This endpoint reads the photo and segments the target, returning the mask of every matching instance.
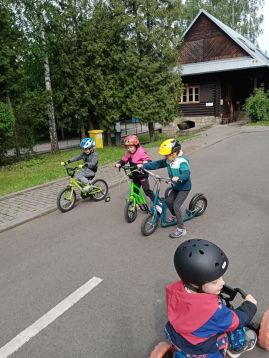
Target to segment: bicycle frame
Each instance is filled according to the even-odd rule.
[[[142,211],[147,211],[149,210],[147,201],[144,195],[142,188],[134,184],[133,180],[131,180],[130,187],[130,193],[128,199],[127,197],[127,202],[133,201],[134,205],[135,208],[137,204],[138,205],[139,205]],[[127,176],[130,177],[130,176],[132,172],[133,171],[138,169],[136,167],[128,166],[124,166],[123,168]],[[130,170],[130,172],[128,175],[128,170]]]
[[[65,166],[67,173],[70,178],[70,180],[68,186],[72,187],[71,188],[70,196],[70,200],[76,187],[82,192],[83,187],[82,186],[78,180],[74,178],[75,172],[78,168],[78,167],[73,168]],[[91,191],[88,195],[92,195],[98,193],[96,192],[100,192],[100,188],[96,187],[93,184],[93,187]]]
[[[128,202],[133,199],[134,205],[142,205],[147,206],[147,202],[145,198],[141,187],[139,187],[136,185],[135,185],[133,181],[131,181],[130,186],[130,194],[127,200]]]

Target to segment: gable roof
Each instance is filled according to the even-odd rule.
[[[204,10],[200,10],[195,18],[186,30],[183,35],[183,39],[190,30],[199,17],[203,14],[207,17],[219,28],[225,33],[240,47],[250,56],[248,56],[218,60],[194,63],[186,64],[182,65],[181,68],[182,75],[203,74],[201,73],[218,72],[223,71],[252,68],[263,67],[269,67],[269,60],[263,52],[256,46],[250,41],[246,38],[223,23],[219,20]]]

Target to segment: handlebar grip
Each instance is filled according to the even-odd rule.
[[[244,300],[246,298],[247,294],[245,291],[239,288],[235,288],[234,290],[239,293],[242,297]]]

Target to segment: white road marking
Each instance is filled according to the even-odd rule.
[[[21,332],[15,337],[0,349],[0,358],[4,358],[8,357],[16,351],[27,342],[50,324],[92,290],[99,284],[103,281],[101,278],[96,277],[92,277],[92,278],[67,297],[44,315],[31,325]]]

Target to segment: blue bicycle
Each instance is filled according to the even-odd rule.
[[[144,236],[148,236],[152,234],[157,228],[160,222],[161,227],[167,227],[171,226],[176,225],[176,221],[171,222],[167,222],[167,214],[166,216],[167,208],[166,199],[172,189],[172,187],[167,188],[164,195],[164,198],[160,197],[160,192],[161,182],[164,182],[168,184],[172,183],[171,179],[166,177],[162,177],[147,170],[143,169],[146,172],[154,179],[155,183],[154,188],[155,196],[152,207],[150,208],[150,212],[148,216],[142,221],[141,228],[141,232]],[[195,217],[201,216],[205,211],[207,207],[207,198],[201,193],[196,193],[190,201],[188,209],[186,209],[183,219],[184,222],[192,219]],[[157,206],[161,206],[162,210],[161,214],[157,211]]]

